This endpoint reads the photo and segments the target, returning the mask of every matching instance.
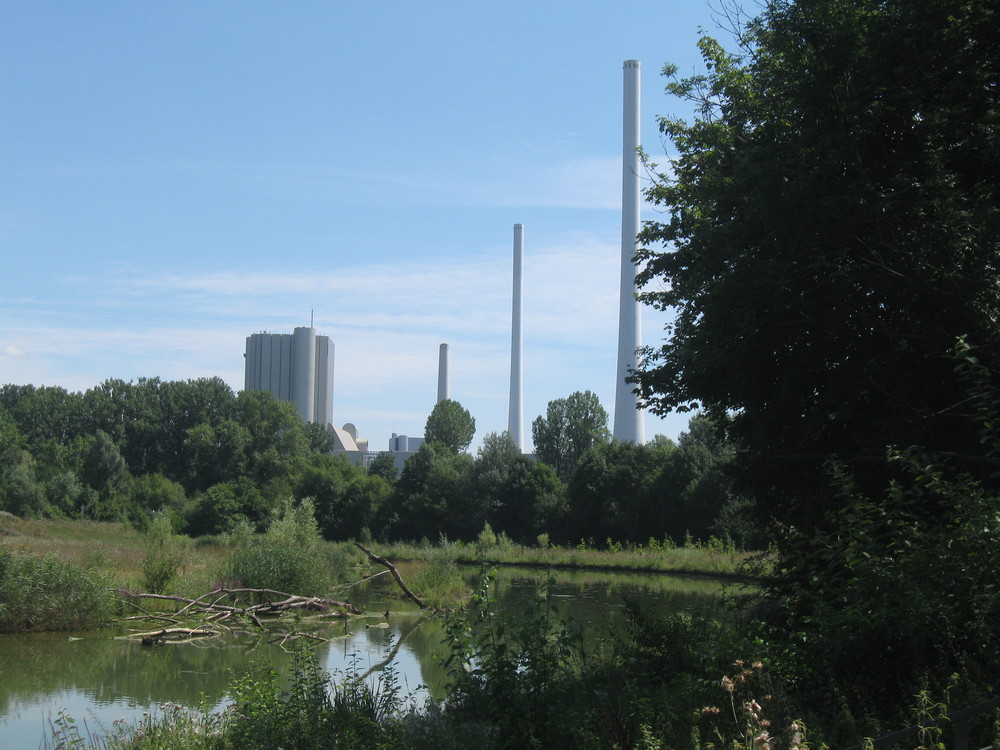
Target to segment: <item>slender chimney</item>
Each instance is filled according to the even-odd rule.
[[[448,343],[441,343],[439,350],[439,361],[438,380],[437,401],[439,402],[450,398],[449,347]]]
[[[524,229],[522,224],[515,224],[513,230],[513,280],[512,303],[511,362],[508,431],[516,446],[523,452],[524,442],[523,393],[522,334],[522,273]]]
[[[635,60],[624,61],[623,133],[622,234],[618,360],[613,436],[621,442],[644,443],[643,413],[638,406],[638,398],[625,379],[638,365],[637,349],[641,346],[640,308],[636,295],[635,279],[637,268],[633,260],[637,247],[636,237],[640,227],[640,164],[638,150],[640,143],[640,62]]]

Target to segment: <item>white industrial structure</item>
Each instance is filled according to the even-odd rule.
[[[513,230],[513,270],[512,315],[509,409],[508,422],[508,432],[519,450],[524,450],[523,382],[523,371],[522,356],[523,352],[522,333],[522,277],[524,228],[522,224],[515,224]]]
[[[318,336],[314,327],[297,327],[292,334],[257,333],[247,337],[245,356],[245,389],[270,391],[277,399],[292,403],[303,420],[332,426],[333,410],[334,345],[327,336]]]
[[[638,368],[638,349],[641,345],[641,319],[635,281],[638,269],[633,259],[637,249],[637,238],[640,228],[640,62],[636,60],[624,61],[622,204],[622,230],[618,357],[613,436],[621,442],[644,443],[644,412],[639,409],[638,398],[630,384],[625,381],[630,372]]]
[[[449,345],[446,343],[441,343],[439,349],[438,385],[437,392],[437,402],[450,399],[450,358]]]

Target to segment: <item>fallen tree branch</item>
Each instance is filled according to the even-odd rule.
[[[195,637],[210,637],[219,635],[218,631],[195,628],[176,627],[172,628],[164,628],[157,630],[133,633],[123,638],[130,640],[141,640],[144,645],[151,646],[163,641],[172,636],[178,636],[188,639]]]
[[[393,576],[405,595],[413,601],[422,609],[427,609],[428,607],[420,598],[409,589],[395,567],[386,558],[376,555],[356,541],[354,545],[367,555],[372,560],[386,567]]]

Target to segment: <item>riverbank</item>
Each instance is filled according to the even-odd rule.
[[[432,562],[439,558],[444,547],[453,563],[472,566],[483,560],[495,565],[562,569],[586,569],[735,578],[741,577],[741,566],[753,555],[717,542],[677,546],[652,540],[646,545],[619,546],[611,543],[600,550],[591,545],[533,547],[488,540],[467,544],[459,542],[370,544],[382,555],[393,561]],[[150,537],[125,524],[74,520],[23,519],[5,514],[0,519],[0,548],[38,556],[54,555],[61,560],[106,574],[117,587],[130,588],[142,581],[145,561],[150,549]],[[232,555],[232,547],[218,537],[196,538],[178,537],[175,542],[182,548],[177,575],[178,585],[190,593],[200,593],[209,588],[216,573]],[[347,567],[367,567],[370,561],[350,542],[323,542]]]
[[[492,565],[547,569],[582,570],[647,573],[722,578],[729,580],[749,580],[743,566],[752,559],[760,559],[760,553],[738,551],[720,542],[675,546],[651,540],[649,544],[624,546],[611,544],[610,548],[598,549],[591,546],[562,547],[558,546],[534,547],[511,544],[472,544],[452,543],[455,563],[465,565],[475,565],[483,561]],[[404,543],[395,543],[382,548],[382,555],[394,560],[426,560],[428,547]]]

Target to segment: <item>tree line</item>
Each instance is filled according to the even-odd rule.
[[[266,392],[234,392],[219,378],[167,382],[154,378],[130,382],[110,380],[79,394],[57,387],[6,385],[0,391],[0,509],[22,516],[79,518],[130,522],[143,529],[156,514],[167,514],[177,530],[196,535],[223,533],[244,518],[262,530],[275,508],[288,499],[312,498],[323,535],[332,541],[368,536],[388,540],[474,540],[486,525],[516,542],[534,544],[543,533],[552,542],[636,542],[729,536],[742,545],[755,541],[736,519],[728,467],[733,451],[715,439],[706,419],[696,417],[677,443],[661,437],[646,445],[613,443],[607,429],[607,415],[594,394],[586,392],[555,400],[533,426],[539,460],[523,455],[506,433],[487,434],[474,454],[468,453],[476,421],[455,401],[441,401],[427,419],[427,441],[398,472],[391,453],[378,454],[366,470],[332,454],[332,436],[319,425],[302,422],[292,407]]]

